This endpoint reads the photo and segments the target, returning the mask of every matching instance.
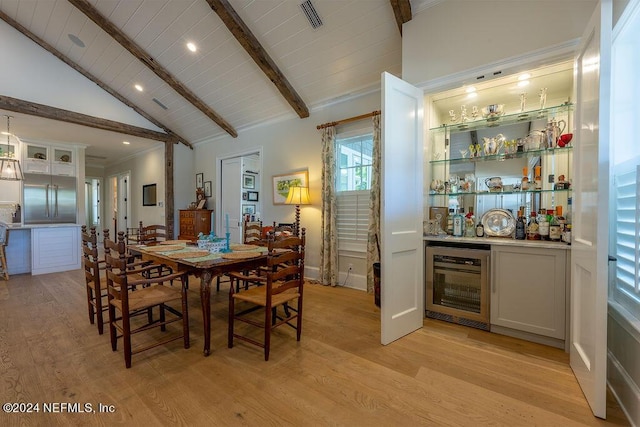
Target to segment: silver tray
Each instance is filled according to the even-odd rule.
[[[509,237],[514,233],[515,229],[516,221],[513,215],[508,210],[500,209],[490,209],[482,216],[481,220],[484,230],[485,235],[492,237]]]

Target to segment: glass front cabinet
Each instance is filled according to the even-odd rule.
[[[446,233],[446,217],[452,209],[461,211],[466,215],[472,210],[475,219],[467,221],[468,226],[472,220],[477,225],[484,213],[492,209],[508,210],[516,218],[520,209],[524,208],[525,222],[532,212],[562,208],[563,215],[569,214],[572,186],[572,152],[575,141],[572,136],[573,104],[569,101],[572,88],[571,67],[568,63],[563,71],[556,70],[540,77],[529,91],[535,91],[535,108],[527,108],[525,101],[526,93],[513,83],[497,84],[478,93],[477,99],[500,102],[506,99],[514,101],[478,106],[464,92],[457,95],[437,94],[431,102],[433,113],[431,123],[443,123],[428,130],[425,172],[425,200],[427,205],[425,227],[426,234]],[[567,82],[561,86],[550,86],[556,80]],[[550,106],[546,101],[546,91],[554,95],[550,100]],[[548,84],[549,88],[537,89]]]

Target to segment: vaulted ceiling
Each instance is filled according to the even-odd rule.
[[[313,120],[313,110],[342,98],[379,89],[381,71],[401,74],[401,23],[411,19],[411,11],[441,0],[345,0],[313,0],[313,6],[322,25],[314,29],[298,0],[0,0],[0,19],[43,48],[42,55],[54,55],[119,100],[122,109],[142,120],[147,126],[115,120],[106,113],[112,106],[81,108],[71,102],[67,108],[59,96],[53,103],[15,88],[30,82],[0,82],[0,113],[13,115],[12,132],[24,139],[88,144],[87,153],[94,163],[109,164],[124,155],[147,149],[161,139],[190,145],[226,135],[234,137],[248,127],[283,117],[297,117],[301,120]],[[43,81],[56,86],[55,79],[44,66],[39,72]],[[195,44],[195,53],[187,49],[187,43]],[[78,94],[68,93],[70,102]],[[121,145],[124,139],[132,143],[128,146]]]

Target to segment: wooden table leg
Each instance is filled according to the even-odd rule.
[[[209,356],[210,352],[211,328],[211,318],[210,295],[210,289],[213,276],[212,272],[208,270],[203,270],[200,275],[201,283],[200,291],[203,316],[204,340],[204,356]]]

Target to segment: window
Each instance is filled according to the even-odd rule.
[[[640,124],[637,119],[640,113],[640,81],[637,70],[640,65],[640,59],[636,53],[640,47],[640,14],[636,13],[632,21],[627,23],[614,42],[612,53],[612,74],[611,125],[613,189],[611,196],[613,203],[613,215],[610,232],[613,239],[613,249],[616,260],[615,277],[612,281],[609,297],[626,309],[636,322],[640,319],[640,150],[637,142],[637,136],[640,131]]]
[[[370,134],[341,139],[337,139],[336,155],[337,161],[337,165],[336,170],[338,175],[336,188],[336,192],[351,191],[369,190],[371,186],[371,175],[373,142],[373,138]]]
[[[368,220],[372,165],[373,143],[373,136],[369,133],[363,134],[362,132],[356,136],[338,137],[336,141],[336,189],[338,210],[336,221],[339,250],[345,250],[359,252],[366,252],[368,235]]]
[[[615,216],[614,245],[615,255],[617,259],[613,295],[614,300],[640,319],[640,243],[640,187],[639,183],[640,177],[640,167],[634,160],[617,166],[614,173],[615,187]]]

